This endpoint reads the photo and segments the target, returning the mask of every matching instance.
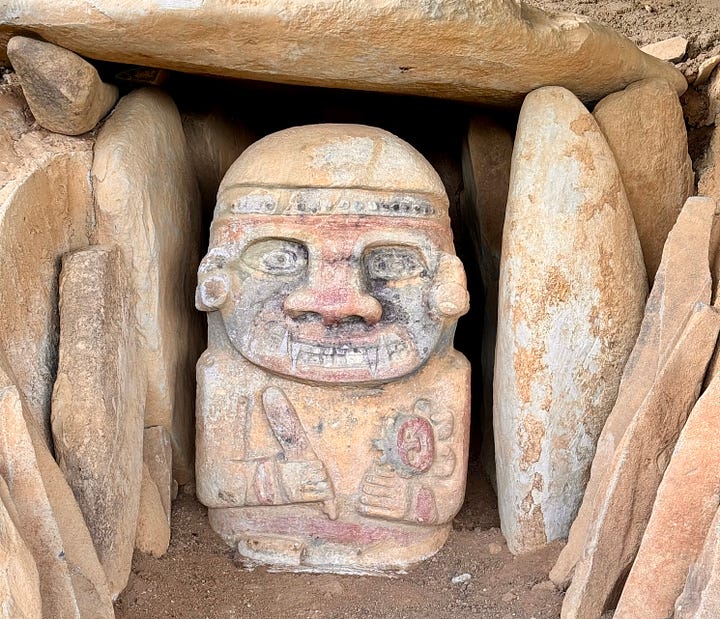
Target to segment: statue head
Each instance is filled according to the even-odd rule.
[[[272,372],[309,382],[342,383],[384,382],[410,374],[422,366],[433,354],[450,345],[456,320],[467,311],[468,299],[463,268],[453,249],[446,192],[436,171],[413,147],[384,130],[358,125],[316,125],[291,128],[268,136],[249,147],[230,168],[220,186],[211,230],[210,247],[200,266],[196,302],[199,310],[219,311],[230,343],[247,360]]]

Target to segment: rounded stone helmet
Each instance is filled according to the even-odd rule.
[[[279,214],[289,210],[271,202],[267,197],[269,190],[342,190],[349,189],[371,193],[412,196],[429,205],[425,210],[417,211],[418,206],[399,202],[390,203],[388,214],[427,215],[442,219],[447,218],[448,200],[443,184],[437,172],[423,156],[407,142],[382,129],[358,124],[316,124],[289,128],[269,135],[249,146],[229,169],[220,185],[216,213],[231,211],[236,214]]]

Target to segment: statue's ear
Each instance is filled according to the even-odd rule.
[[[195,302],[197,309],[207,312],[217,311],[225,304],[228,299],[230,292],[230,281],[227,273],[221,271],[217,271],[213,273],[200,275],[198,285],[196,291]]]
[[[441,257],[436,271],[434,285],[430,295],[430,308],[433,314],[439,319],[454,320],[467,313],[469,306],[469,295],[467,289],[465,272],[462,263],[458,257],[444,252]]]

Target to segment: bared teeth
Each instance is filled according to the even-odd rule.
[[[290,345],[292,369],[296,371],[298,358],[300,354],[301,350],[301,345],[293,340]]]
[[[281,342],[279,351],[281,355],[286,355],[288,354],[289,344],[289,334],[288,330],[285,330],[284,335]]]
[[[377,347],[367,347],[364,352],[365,358],[370,370],[371,375],[374,377],[376,376],[378,363],[378,351]]]

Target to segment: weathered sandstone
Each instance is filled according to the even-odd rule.
[[[715,514],[710,526],[701,552],[697,560],[690,568],[683,591],[676,601],[674,619],[716,619],[720,614],[720,509]]]
[[[57,307],[57,285],[61,256],[68,251],[87,246],[93,238],[93,211],[89,174],[92,158],[89,141],[50,134],[44,130],[32,131],[23,123],[25,113],[13,88],[0,87],[0,257],[0,302],[5,309],[0,315],[0,349],[13,369],[16,386],[24,397],[29,410],[50,445],[50,401],[57,359],[58,320]]]
[[[17,510],[20,532],[31,550],[39,573],[42,604],[42,616],[61,619],[114,618],[111,598],[103,570],[99,562],[81,512],[69,487],[47,448],[31,417],[25,414],[20,394],[0,370],[0,474],[7,481],[10,496]]]
[[[113,596],[124,590],[130,573],[139,505],[143,455],[143,423],[145,391],[145,376],[138,364],[136,336],[129,280],[122,256],[116,247],[94,246],[64,256],[60,281],[60,331],[58,372],[52,399],[52,429],[57,460],[82,510]]]
[[[19,77],[25,97],[36,120],[43,127],[51,131],[69,135],[78,135],[91,130],[110,110],[118,98],[118,90],[116,86],[103,83],[94,67],[75,53],[52,44],[22,36],[15,36],[8,42],[7,52],[13,68]]]
[[[168,549],[171,533],[168,514],[166,513],[162,498],[157,486],[153,480],[148,465],[143,466],[140,506],[134,545],[138,551],[160,558]]]
[[[658,488],[679,434],[698,396],[707,364],[714,348],[720,326],[720,313],[715,309],[698,302],[682,334],[647,395],[628,426],[618,446],[607,475],[596,495],[591,521],[582,555],[576,566],[572,581],[563,601],[561,619],[598,619],[612,599],[612,595],[629,570],[635,557],[652,510]]]
[[[417,94],[496,104],[519,104],[525,94],[542,85],[554,84],[564,86],[585,100],[595,100],[646,77],[664,77],[679,94],[687,87],[684,77],[670,65],[639,51],[632,42],[610,29],[576,15],[549,14],[515,0],[439,0],[429,3],[403,1],[323,3],[316,0],[268,0],[230,5],[224,0],[190,0],[154,3],[150,11],[145,0],[54,0],[26,0],[0,8],[0,22],[8,29],[35,32],[47,40],[91,58],[174,69],[182,71],[299,84]]]
[[[676,62],[682,60],[686,52],[688,44],[688,40],[681,36],[677,36],[665,40],[643,46],[640,51],[665,61],[672,62]]]
[[[5,619],[42,619],[39,578],[34,559],[19,531],[19,519],[4,479],[0,476],[0,618]]]
[[[614,619],[653,619],[672,616],[676,600],[682,591],[690,567],[701,551],[711,522],[720,505],[720,431],[720,377],[716,376],[692,410],[674,448],[670,461],[661,482],[647,527],[615,613]]]
[[[134,91],[121,100],[98,134],[92,176],[98,213],[98,235],[100,242],[119,246],[129,270],[134,296],[132,300],[140,345],[140,353],[148,378],[145,426],[162,425],[172,434],[175,476],[181,484],[191,480],[193,455],[194,366],[201,349],[202,329],[200,320],[193,308],[194,273],[198,263],[200,211],[197,184],[187,150],[179,113],[170,97],[158,90],[146,88]]]
[[[629,86],[623,91],[606,96],[595,108],[594,115],[609,144],[617,162],[637,229],[645,260],[648,279],[652,282],[660,262],[665,241],[686,199],[693,194],[694,186],[694,175],[688,151],[687,136],[682,109],[676,92],[663,79],[647,79]]]
[[[485,291],[485,299],[482,334],[482,349],[480,355],[483,391],[483,405],[481,461],[496,491],[495,458],[492,418],[493,403],[492,390],[497,325],[498,289],[500,270],[500,255],[503,225],[507,200],[513,140],[507,129],[490,118],[478,116],[471,120],[463,150],[463,175],[465,194],[461,204],[463,209],[462,220],[469,233]]]
[[[550,574],[551,580],[562,589],[567,588],[574,568],[581,555],[593,515],[595,498],[609,471],[617,448],[629,425],[655,383],[658,374],[669,357],[697,303],[710,304],[712,282],[708,261],[715,208],[714,200],[706,198],[689,198],[668,237],[653,288],[647,302],[639,335],[623,372],[617,399],[600,435],[583,501],[571,528],[568,540]]]
[[[170,518],[172,487],[173,482],[172,473],[172,453],[170,436],[166,429],[161,426],[156,426],[144,429],[143,448],[143,461],[148,470],[150,477],[157,487],[161,498],[161,502],[169,525]]]
[[[616,398],[621,373],[639,330],[647,286],[640,246],[617,167],[608,146],[593,117],[572,94],[563,88],[547,87],[529,94],[521,111],[513,155],[500,270],[499,307],[494,389],[494,424],[499,508],[502,528],[512,553],[527,552],[566,535],[579,507],[598,436]]]

